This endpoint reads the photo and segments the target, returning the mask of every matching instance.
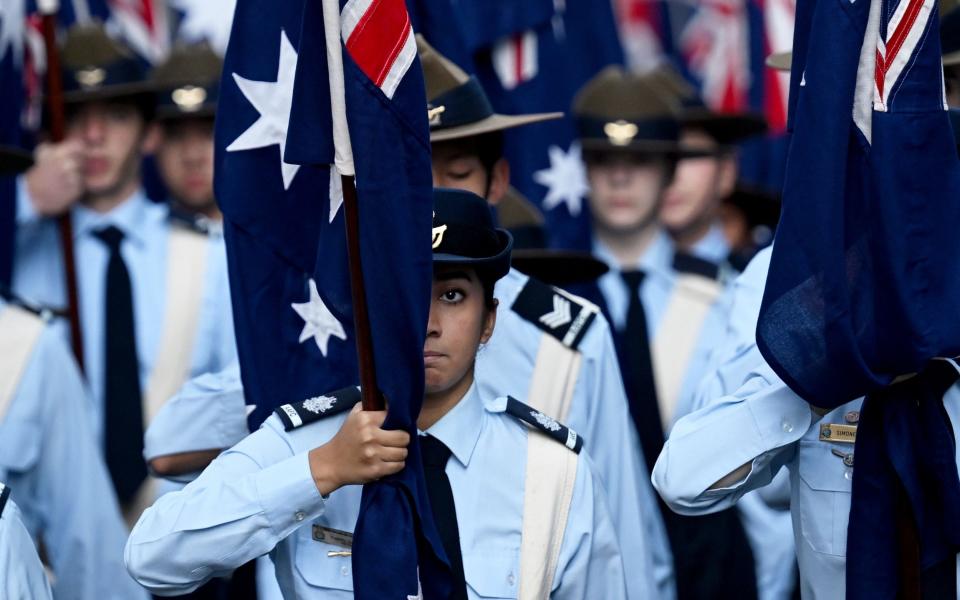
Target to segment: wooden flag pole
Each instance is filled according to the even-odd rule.
[[[56,17],[59,7],[58,0],[40,0],[38,4],[42,17],[42,30],[46,55],[46,101],[50,124],[49,129],[51,140],[55,143],[61,142],[65,137],[65,114],[59,52],[56,39]],[[68,212],[57,219],[64,266],[65,286],[67,294],[67,313],[70,327],[72,351],[82,372],[84,366],[82,336],[78,307],[78,292],[73,240],[73,231],[70,213]]]
[[[343,205],[352,301],[361,390],[362,409],[379,411],[385,409],[385,401],[378,387],[373,350],[373,345],[365,286],[363,275],[360,248],[359,207],[354,177],[342,175]]]

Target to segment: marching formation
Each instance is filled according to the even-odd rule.
[[[793,52],[769,57],[766,77],[791,76],[782,198],[746,177],[742,152],[775,133],[763,114],[717,107],[676,64],[631,69],[606,59],[606,39],[581,17],[613,20],[612,9],[560,3],[291,0],[237,0],[225,55],[206,42],[178,43],[155,65],[125,36],[94,18],[78,19],[47,47],[43,118],[31,144],[18,114],[14,134],[0,141],[0,269],[0,599],[133,600],[162,596],[202,599],[346,598],[713,599],[956,598],[960,566],[960,423],[958,281],[949,251],[960,216],[960,145],[954,136],[960,9],[939,14],[933,0],[858,0],[837,5],[797,0]],[[523,86],[537,86],[539,67],[568,61],[567,90],[532,108]],[[26,115],[28,70],[3,78],[15,58],[0,35],[0,81]],[[531,20],[529,33],[486,39],[498,17]],[[24,17],[20,0],[0,0],[0,34]],[[566,42],[593,37],[598,65],[567,54]],[[529,169],[534,134],[542,136],[550,168]],[[539,204],[521,194],[531,178],[549,190]]]

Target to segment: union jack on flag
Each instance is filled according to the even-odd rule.
[[[417,50],[409,15],[403,2],[395,0],[349,0],[343,6],[341,13],[341,31],[346,50],[359,68],[389,98],[393,98],[398,86],[416,58]]]

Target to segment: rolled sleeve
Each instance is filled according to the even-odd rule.
[[[653,484],[667,503],[678,512],[690,514],[713,512],[730,506],[746,492],[768,483],[783,462],[777,457],[803,436],[810,427],[813,417],[808,404],[797,396],[765,366],[751,374],[744,385],[733,394],[708,405],[678,421],[654,468]],[[745,464],[751,464],[751,470],[743,480],[730,487],[710,490],[710,486]]]

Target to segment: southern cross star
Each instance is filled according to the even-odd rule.
[[[207,40],[213,49],[222,55],[226,50],[235,8],[236,0],[171,0],[170,5],[184,13],[183,19],[179,22],[177,36],[188,41],[195,42]]]
[[[581,213],[583,199],[587,194],[589,189],[585,171],[582,161],[582,154],[580,144],[574,141],[567,152],[553,144],[548,150],[550,166],[533,174],[534,181],[549,188],[543,202],[543,210],[550,210],[562,204],[566,205],[570,215],[576,217]]]
[[[281,30],[279,62],[276,81],[268,82],[249,80],[233,72],[233,78],[243,94],[261,116],[226,148],[228,152],[247,150],[279,145],[280,149],[279,156],[284,189],[289,189],[293,179],[299,169],[299,165],[290,164],[283,161],[293,94],[294,78],[297,62],[297,53],[285,33]]]
[[[348,339],[342,325],[325,305],[320,297],[314,279],[309,280],[309,300],[304,303],[291,303],[292,307],[305,322],[304,327],[299,338],[300,343],[312,338],[324,357],[327,355],[330,336],[344,340]]]

